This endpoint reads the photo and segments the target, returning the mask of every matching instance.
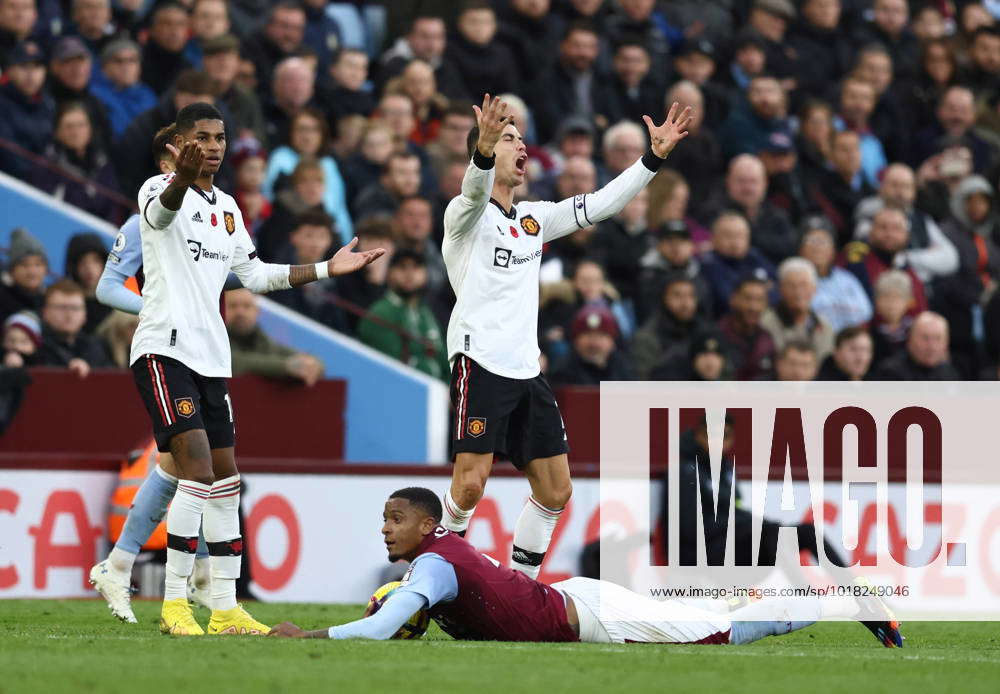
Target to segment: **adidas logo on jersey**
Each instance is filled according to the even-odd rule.
[[[191,221],[193,222],[197,222],[202,223],[203,221],[199,211],[196,211]]]

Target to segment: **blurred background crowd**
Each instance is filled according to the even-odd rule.
[[[362,248],[385,246],[391,254],[360,273],[271,295],[288,307],[445,381],[449,375],[443,340],[453,299],[440,251],[444,207],[458,192],[469,160],[465,140],[484,92],[505,96],[529,147],[529,176],[517,199],[559,199],[596,190],[639,158],[648,146],[642,114],[661,121],[670,103],[692,106],[695,122],[649,187],[615,217],[544,247],[538,333],[544,368],[553,384],[589,385],[604,380],[996,379],[1000,357],[1000,220],[996,201],[1000,163],[1000,3],[995,0],[488,0],[360,2],[236,0],[0,0],[0,170],[109,221],[126,220],[141,182],[156,172],[150,147],[154,134],[190,102],[213,101],[227,117],[228,155],[216,185],[235,196],[263,260],[314,264],[357,234]],[[106,309],[94,298],[108,248],[103,236],[82,232],[69,243],[65,268],[52,268],[30,228],[10,234],[0,295],[4,364],[88,368],[125,365],[135,318]],[[251,371],[315,381],[323,371],[317,360],[275,343],[257,327],[255,298],[240,290],[224,298],[236,373]]]

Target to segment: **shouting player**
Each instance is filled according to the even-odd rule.
[[[235,603],[235,581],[239,577],[242,548],[238,519],[240,480],[235,463],[232,407],[225,381],[231,374],[229,338],[217,302],[230,269],[248,289],[258,292],[286,289],[331,276],[355,272],[384,254],[384,249],[353,254],[356,238],[326,262],[293,266],[263,263],[258,257],[234,199],[212,184],[227,149],[221,113],[208,103],[194,103],[177,112],[175,142],[169,146],[175,158],[175,173],[155,176],[144,183],[138,194],[144,265],[143,306],[129,357],[134,377],[151,419],[159,451],[170,451],[178,471],[179,484],[167,514],[168,541],[165,590],[160,626],[164,634],[199,635],[205,632],[195,620],[187,600],[187,581],[192,572],[200,527],[208,546],[212,576],[210,634],[264,633],[268,629]]]
[[[451,395],[454,408],[453,481],[444,498],[444,527],[463,535],[490,475],[494,453],[504,453],[527,476],[532,491],[515,525],[511,566],[532,578],[537,578],[555,527],[572,491],[564,426],[553,392],[540,372],[537,324],[542,245],[616,215],[654,176],[663,160],[687,133],[691,110],[672,105],[664,124],[656,127],[648,115],[644,117],[651,139],[651,150],[600,190],[557,202],[523,202],[513,206],[514,190],[525,181],[527,155],[522,136],[506,112],[506,103],[487,94],[480,107],[474,106],[477,123],[467,138],[471,160],[462,182],[462,193],[448,204],[444,218],[443,256],[457,301],[450,318],[447,341],[452,368]]]
[[[548,587],[483,555],[464,539],[441,526],[442,506],[437,494],[425,488],[405,488],[392,494],[384,506],[382,532],[390,561],[404,559],[412,563],[401,584],[374,614],[344,625],[306,632],[288,621],[273,628],[270,635],[280,637],[389,639],[417,611],[425,609],[444,631],[457,639],[554,642],[743,644],[807,627],[822,617],[854,617],[864,624],[885,647],[902,646],[902,637],[888,609],[876,597],[859,602],[852,597],[766,599],[726,614],[706,611],[674,601],[660,601],[645,597],[612,583],[584,578],[571,578]],[[794,600],[798,614],[808,611],[811,619],[799,621],[773,620],[776,613],[789,612]]]

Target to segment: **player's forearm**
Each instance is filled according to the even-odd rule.
[[[236,275],[244,287],[255,293],[266,293],[291,288],[289,265],[264,263],[253,253],[253,257],[246,261],[231,267],[232,272]]]
[[[328,631],[328,638],[335,639],[361,638],[376,640],[386,640],[391,638],[413,614],[428,606],[427,599],[418,593],[406,591],[397,591],[389,597],[378,611],[373,615],[342,625],[331,627]]]
[[[312,264],[308,265],[295,265],[289,267],[288,281],[293,288],[319,280],[316,266]]]
[[[125,287],[124,283],[127,278],[106,268],[100,279],[96,289],[96,297],[101,304],[132,314],[138,314],[143,306],[143,298]]]
[[[171,182],[159,197],[160,202],[165,209],[175,212],[179,210],[182,204],[184,196],[187,191],[190,184],[181,180],[179,176],[175,176]]]

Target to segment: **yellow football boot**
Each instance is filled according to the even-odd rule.
[[[162,633],[176,635],[204,635],[204,631],[194,618],[191,608],[185,597],[164,601],[161,612],[160,629]]]
[[[240,604],[230,610],[213,610],[208,627],[208,634],[247,635],[266,635],[270,631],[270,627],[255,620]]]

